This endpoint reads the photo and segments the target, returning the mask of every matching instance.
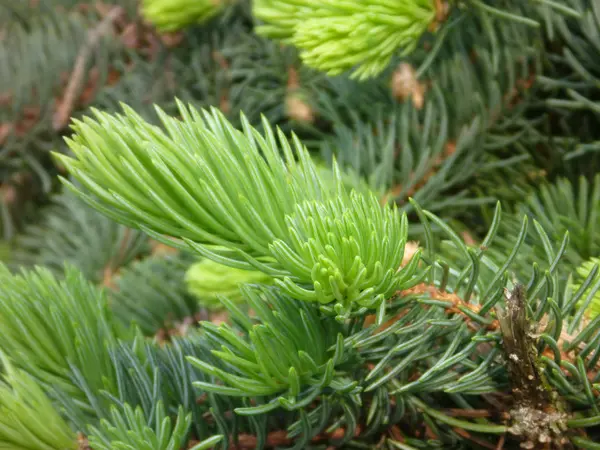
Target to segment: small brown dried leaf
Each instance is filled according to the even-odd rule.
[[[292,120],[299,122],[306,123],[313,123],[315,119],[314,112],[310,105],[303,100],[299,95],[294,93],[295,94],[289,94],[286,98],[286,116]]]
[[[400,101],[405,101],[410,98],[414,106],[419,110],[423,108],[424,104],[426,88],[424,84],[419,82],[416,75],[416,72],[410,63],[401,63],[392,75],[392,93],[395,98]]]

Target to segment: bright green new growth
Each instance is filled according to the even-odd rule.
[[[311,280],[315,289],[306,289],[293,282],[292,277],[285,277],[280,285],[288,293],[295,298],[308,301],[318,301],[323,304],[336,301],[338,305],[351,301],[368,308],[375,308],[403,284],[409,282],[416,268],[417,259],[413,258],[413,265],[399,273],[398,270],[402,261],[408,230],[407,217],[390,208],[382,208],[374,195],[360,195],[353,191],[350,195],[351,207],[341,198],[324,201],[307,201],[298,205],[295,213],[286,218],[292,237],[291,242],[275,241],[270,250],[281,266],[304,281]]]
[[[401,55],[407,55],[415,49],[421,37],[436,18],[435,4],[433,0],[418,0],[385,2],[378,0],[353,0],[349,1],[331,0],[318,1],[308,0],[255,0],[253,8],[254,15],[265,23],[257,27],[257,32],[269,38],[280,39],[299,48],[303,61],[308,65],[333,76],[356,67],[352,77],[360,79],[374,77],[385,69],[394,53],[399,50]]]
[[[3,379],[0,383],[0,450],[65,450],[78,448],[76,437],[67,424],[60,416],[49,399],[39,385],[40,384],[25,372],[17,369],[4,357],[0,354],[4,371]]]
[[[154,420],[154,429],[148,426],[148,421],[140,407],[133,409],[130,405],[125,404],[122,412],[116,407],[111,407],[111,421],[101,420],[100,429],[92,427],[92,433],[89,439],[90,446],[96,450],[179,450],[184,446],[187,440],[187,434],[191,424],[191,414],[184,414],[183,407],[179,408],[174,428],[171,422],[171,418],[166,415],[163,403],[159,402],[156,408]],[[212,447],[222,440],[222,436],[216,436],[189,448],[192,450],[204,450]]]
[[[222,306],[219,300],[220,297],[226,297],[231,301],[238,303],[243,301],[243,296],[239,285],[246,284],[260,284],[267,285],[273,283],[273,278],[259,271],[244,270],[230,267],[220,264],[208,259],[204,259],[190,266],[187,272],[185,278],[188,290],[192,294],[199,300],[201,305],[208,308],[213,308]]]
[[[192,24],[201,24],[214,17],[224,9],[231,0],[143,0],[142,5],[142,12],[145,17],[161,31],[166,32],[176,31]]]
[[[182,121],[157,111],[167,132],[146,122],[130,108],[125,107],[125,115],[112,115],[95,111],[96,121],[88,117],[74,124],[75,136],[67,141],[76,157],[58,156],[71,173],[83,186],[81,190],[63,179],[65,183],[91,205],[116,221],[145,231],[155,238],[171,245],[180,245],[163,235],[180,239],[202,255],[217,262],[241,269],[261,271],[275,278],[277,284],[294,297],[326,304],[335,302],[334,312],[343,316],[357,307],[375,308],[395,290],[411,286],[419,257],[418,252],[406,267],[400,270],[408,231],[407,217],[390,206],[381,207],[375,195],[370,193],[347,192],[335,162],[333,169],[334,182],[323,182],[305,147],[294,136],[292,149],[286,137],[279,130],[276,138],[269,124],[264,120],[265,136],[253,129],[242,115],[243,132],[236,129],[215,109],[200,112],[179,104]]]

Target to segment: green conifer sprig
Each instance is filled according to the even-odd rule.
[[[57,13],[48,8],[46,15],[24,10],[22,20],[5,21],[10,28],[10,32],[0,45],[0,58],[3,62],[1,70],[4,82],[3,93],[11,96],[10,107],[4,106],[0,111],[3,122],[7,119],[17,121],[22,119],[26,107],[40,106],[40,115],[46,120],[50,119],[53,112],[54,97],[61,84],[61,75],[70,71],[77,56],[79,44],[85,39],[86,31],[90,18],[80,14],[69,14],[61,21]],[[43,70],[49,73],[41,85],[36,74]],[[64,51],[60,54],[50,51],[54,45],[64,45]],[[43,132],[48,125],[35,127],[34,131]],[[114,46],[114,42],[108,42],[105,51]],[[11,135],[8,141],[11,145],[16,138]],[[0,9],[7,8],[3,4]]]
[[[453,26],[448,26],[432,50],[420,49],[408,57],[395,69],[376,79],[359,82],[341,77],[329,79],[317,97],[318,115],[332,123],[333,133],[324,137],[320,144],[322,154],[327,159],[334,155],[342,168],[350,167],[367,178],[374,188],[384,188],[387,199],[409,209],[408,197],[413,197],[425,208],[436,213],[442,211],[445,216],[463,214],[468,207],[494,202],[493,197],[481,192],[476,195],[463,188],[477,183],[481,172],[498,172],[500,167],[508,169],[522,168],[522,162],[530,158],[526,149],[538,119],[526,116],[530,98],[531,73],[540,69],[540,58],[537,49],[541,41],[541,33],[522,23],[496,19],[481,11],[475,10],[460,16]]]
[[[121,409],[127,403],[133,410],[139,406],[148,422],[161,401],[174,414],[180,404],[197,419],[210,407],[220,434],[235,434],[237,429],[224,412],[235,409],[238,415],[250,414],[256,421],[253,431],[264,440],[265,420],[274,409],[290,410],[300,416],[300,423],[289,426],[296,443],[304,445],[330,423],[346,427],[348,440],[354,435],[358,423],[365,423],[372,434],[400,420],[416,426],[425,419],[439,429],[437,444],[454,442],[452,428],[457,426],[488,438],[506,432],[506,426],[493,420],[481,422],[451,418],[442,411],[450,405],[465,409],[492,408],[483,395],[495,393],[507,387],[506,370],[498,356],[502,349],[499,331],[495,328],[493,308],[502,303],[502,295],[519,249],[507,256],[493,270],[493,278],[482,275],[483,269],[491,269],[484,256],[494,242],[500,221],[499,208],[486,238],[479,249],[469,249],[441,219],[416,207],[427,229],[432,223],[442,228],[461,258],[446,260],[429,241],[425,253],[426,265],[434,268],[419,286],[390,298],[381,319],[390,326],[382,328],[379,322],[363,327],[366,311],[340,324],[313,304],[284,297],[274,288],[244,288],[244,293],[257,318],[250,317],[225,299],[234,326],[204,324],[204,332],[174,342],[173,346],[157,347],[138,338],[112,344],[110,368],[99,368],[105,378],[120,380],[100,393],[87,373],[78,371],[89,404],[99,404],[94,398],[107,398]],[[585,324],[580,302],[583,295],[596,295],[600,285],[592,273],[583,284],[587,288],[565,289],[560,280],[559,262],[565,253],[565,245],[557,249],[551,245],[545,249],[549,259],[525,286],[533,320],[548,317],[539,327],[541,363],[548,372],[548,383],[579,412],[572,422],[573,429],[598,420],[598,414],[587,410],[590,383],[584,375],[597,364],[598,319]],[[561,349],[581,348],[581,360],[575,368],[562,358]],[[208,406],[196,405],[196,396],[209,390]],[[95,303],[94,295],[81,293],[79,303]],[[214,426],[197,435],[204,439],[214,434]],[[67,278],[64,285],[74,290],[78,279]],[[111,419],[108,412],[98,409],[98,417]],[[193,382],[201,391],[195,396],[190,388]],[[524,226],[517,239],[523,240],[527,232]],[[542,243],[549,242],[547,235],[540,233]],[[148,428],[158,427],[153,420]],[[126,419],[123,426],[133,427]],[[8,291],[16,291],[8,282]],[[40,356],[28,355],[33,361]]]
[[[546,33],[554,45],[548,59],[551,67],[538,77],[540,86],[547,92],[549,97],[545,101],[550,108],[560,114],[563,132],[560,138],[569,144],[565,152],[568,159],[582,157],[583,162],[578,172],[589,170],[592,174],[598,167],[597,153],[600,148],[600,134],[595,124],[600,113],[600,66],[597,62],[600,56],[600,48],[595,44],[600,38],[600,5],[586,0],[569,0],[563,3],[567,13],[548,15]],[[590,164],[593,157],[594,164]]]
[[[51,131],[52,114],[54,110],[56,93],[61,84],[61,75],[70,71],[77,56],[78,43],[83,41],[89,21],[81,15],[64,14],[60,16],[49,8],[44,8],[46,13],[31,12],[31,8],[12,2],[0,4],[0,27],[5,30],[5,37],[0,43],[0,77],[3,81],[0,97],[0,122],[2,129],[0,140],[0,182],[5,189],[9,187],[23,193],[15,205],[0,196],[0,232],[5,240],[12,238],[25,219],[30,217],[31,209],[26,207],[50,192],[55,186],[56,169],[52,164],[48,154],[55,146],[60,145],[60,138]],[[63,48],[61,55],[54,52],[54,48]],[[37,74],[46,73],[41,82]],[[18,178],[23,178],[23,182],[18,182]]]
[[[139,334],[133,338],[129,338],[109,344],[104,351],[109,354],[111,365],[108,372],[103,374],[106,378],[118,381],[112,385],[98,389],[93,385],[93,381],[76,369],[72,368],[73,379],[79,389],[84,393],[83,397],[74,397],[59,388],[49,388],[49,392],[59,408],[76,430],[88,434],[90,427],[100,427],[102,420],[112,421],[114,409],[122,413],[125,405],[129,405],[134,409],[140,409],[147,420],[147,424],[152,427],[156,426],[156,412],[160,404],[164,405],[169,414],[176,414],[180,405],[187,412],[194,412],[196,417],[198,412],[193,406],[195,399],[191,393],[191,389],[181,389],[186,383],[191,385],[190,377],[195,380],[194,372],[184,365],[183,370],[179,361],[185,362],[182,351],[192,355],[198,355],[196,342],[188,337],[184,345],[175,345],[162,348]],[[205,432],[201,435],[206,435],[206,426],[198,425]]]
[[[185,275],[185,283],[189,292],[194,295],[202,306],[210,309],[221,307],[220,297],[225,297],[230,301],[237,303],[243,302],[243,296],[240,290],[240,286],[244,284],[259,284],[268,285],[273,283],[273,279],[261,272],[245,270],[233,268],[220,264],[208,259],[204,259],[191,265]]]
[[[414,50],[420,38],[436,20],[435,2],[428,0],[413,0],[409,2],[387,3],[373,0],[340,2],[335,0],[329,0],[316,3],[309,0],[294,1],[256,0],[253,7],[253,14],[265,23],[257,27],[257,32],[267,37],[282,40],[299,48],[304,62],[309,66],[324,71],[329,75],[333,76],[354,68],[352,77],[363,79],[372,77],[382,72],[389,63],[393,55],[398,51],[404,56]]]
[[[548,100],[548,104],[555,108],[581,110],[588,110],[598,114],[600,110],[596,97],[600,80],[600,68],[596,62],[600,51],[595,44],[600,36],[600,6],[595,2],[589,2],[585,0],[567,0],[565,5],[572,13],[553,15],[547,26],[547,33],[550,39],[560,40],[563,45],[561,53],[552,55],[551,61],[561,69],[568,68],[568,72],[561,70],[552,77],[546,76],[540,77],[541,84],[547,89],[557,93],[561,91],[566,98],[556,98]]]
[[[287,292],[308,301],[317,301],[323,304],[335,303],[334,312],[343,315],[358,307],[376,308],[392,291],[412,284],[419,255],[414,255],[410,263],[400,271],[408,230],[407,219],[388,206],[382,208],[373,194],[346,191],[336,164],[333,170],[334,183],[323,181],[305,148],[294,137],[294,150],[280,131],[278,144],[268,122],[264,122],[264,138],[243,119],[244,131],[237,131],[219,112],[200,112],[180,105],[181,121],[158,112],[168,133],[143,121],[135,112],[125,107],[126,114],[113,116],[96,111],[96,121],[89,118],[75,124],[76,134],[68,142],[76,157],[58,156],[84,188],[80,190],[65,180],[66,184],[89,203],[118,222],[144,230],[150,235],[171,245],[178,245],[160,235],[165,234],[182,240],[202,255],[221,263],[244,269],[258,269],[276,278],[279,285]]]
[[[528,149],[560,162],[565,147],[597,137],[589,102],[549,106],[531,84],[549,74],[560,100],[570,88],[595,104],[594,84],[582,85],[577,64],[594,73],[593,59],[585,63],[576,38],[567,47],[578,55],[574,65],[551,53],[547,66],[538,64],[543,54],[536,4],[570,15],[570,9],[550,0],[530,1],[461,1],[448,24],[404,59],[401,67],[412,66],[418,90],[392,100],[386,78],[355,83],[343,76],[330,79],[302,70],[292,50],[279,53],[260,39],[244,44],[252,26],[242,18],[232,33],[193,30],[186,44],[199,51],[188,58],[183,51],[163,60],[165,71],[144,65],[99,102],[112,112],[118,98],[131,100],[129,111],[119,116],[102,113],[77,123],[70,143],[76,155],[62,159],[80,184],[70,186],[100,213],[176,246],[188,245],[215,264],[227,264],[235,270],[258,270],[277,280],[275,286],[244,287],[240,299],[220,299],[228,312],[225,326],[207,322],[167,341],[149,338],[167,317],[182,318],[196,312],[196,301],[185,293],[183,279],[188,260],[152,258],[122,270],[107,300],[81,276],[53,276],[0,274],[0,327],[7,330],[6,351],[16,367],[34,380],[75,432],[89,433],[93,449],[256,448],[290,447],[317,450],[327,447],[400,449],[542,447],[549,428],[563,445],[593,449],[599,439],[600,317],[592,313],[600,288],[597,229],[600,182],[584,178],[577,184],[563,179],[538,188],[500,220],[501,206],[484,217],[462,207],[491,199],[471,198],[473,183],[496,196],[495,183],[510,190],[510,200],[532,190],[512,180],[525,174]],[[411,218],[411,232],[419,230],[422,250],[411,259],[403,255],[408,233],[408,217],[344,179],[334,160],[331,171],[313,162],[302,145],[273,131],[268,122],[296,126],[281,114],[288,62],[318,99],[310,102],[312,124],[327,154],[371,179],[372,187],[392,187]],[[524,430],[520,388],[529,384],[537,392],[549,392],[539,409]],[[219,104],[224,92],[232,107],[223,114],[175,108],[170,94],[177,90],[194,105]],[[536,377],[515,377],[515,335],[528,345],[516,358],[529,365]],[[557,153],[542,129],[542,123],[555,123],[566,135]],[[90,254],[100,252],[90,222],[73,231],[90,243]],[[141,324],[136,333],[121,333],[116,327],[133,319]],[[238,108],[250,110],[239,132],[223,116],[237,124]],[[157,91],[148,94],[138,76],[156,79]],[[165,91],[169,71],[182,72],[192,67]],[[468,224],[458,232],[450,221],[467,213]],[[568,33],[588,41],[569,15]],[[149,111],[156,97],[168,113]],[[6,410],[29,418],[15,401]],[[160,115],[164,132],[140,119],[152,121]],[[263,55],[254,66],[239,55]],[[589,0],[568,1],[595,12]],[[256,118],[263,107],[267,113],[261,129]],[[512,315],[513,293],[519,298],[517,314]],[[565,173],[574,167],[552,162]],[[97,331],[98,323],[107,324],[107,333]]]
[[[0,77],[3,81],[0,97],[0,184],[15,190],[19,195],[17,200],[8,201],[0,194],[0,231],[5,239],[12,239],[25,224],[33,222],[33,214],[57,188],[56,175],[60,170],[50,158],[50,152],[66,150],[62,141],[62,118],[55,123],[58,113],[68,110],[75,115],[99,97],[103,97],[102,107],[107,107],[106,97],[133,95],[132,84],[144,85],[143,94],[148,95],[150,84],[157,102],[159,97],[154,91],[158,90],[153,77],[144,78],[142,66],[158,66],[157,61],[147,62],[148,58],[126,48],[109,22],[102,24],[108,10],[125,12],[128,19],[136,16],[137,1],[105,0],[98,9],[74,0],[42,0],[38,2],[1,2],[0,7],[0,26],[5,36],[0,43]],[[72,100],[67,99],[66,93],[69,82],[75,87]],[[88,41],[95,41],[86,57],[82,56],[82,50],[89,46]],[[76,61],[85,71],[73,77]],[[130,70],[136,73],[134,77],[126,76]],[[125,77],[128,81],[116,88]]]
[[[198,381],[211,382],[210,378],[189,363],[186,358],[195,358],[225,370],[231,368],[210,353],[216,345],[200,333],[190,332],[183,336],[175,336],[168,343],[160,345],[139,335],[132,339],[124,339],[111,346],[109,350],[112,366],[109,376],[117,379],[118,383],[109,390],[97,390],[82,376],[77,379],[81,389],[86,395],[84,404],[78,399],[60,392],[51,392],[58,407],[76,430],[89,434],[90,428],[96,430],[90,434],[105,443],[112,440],[110,429],[114,426],[120,429],[120,420],[114,420],[114,411],[124,418],[126,405],[130,405],[132,410],[140,410],[150,430],[159,430],[161,423],[156,421],[156,411],[163,406],[167,415],[173,418],[182,407],[185,415],[191,414],[191,424],[185,441],[210,439],[216,435],[230,436],[237,430],[249,430],[263,437],[266,432],[265,424],[258,421],[250,422],[242,416],[232,415],[226,412],[247,405],[242,399],[197,391],[191,384]]]
[[[227,6],[235,0],[175,0],[144,0],[142,3],[142,12],[146,19],[155,25],[159,30],[169,32],[179,30],[193,24],[201,24],[213,18],[223,11]]]

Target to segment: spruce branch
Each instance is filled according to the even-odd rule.
[[[57,156],[84,188],[80,190],[64,179],[66,185],[94,207],[120,223],[144,230],[156,239],[172,245],[173,241],[161,235],[169,235],[182,241],[200,254],[220,263],[243,269],[258,269],[273,277],[284,291],[297,298],[321,303],[332,313],[345,316],[358,307],[375,308],[396,289],[409,287],[413,282],[419,255],[415,254],[410,264],[400,270],[408,229],[407,218],[390,206],[381,207],[375,194],[346,190],[336,164],[333,169],[333,182],[325,182],[302,144],[294,137],[294,150],[280,131],[277,140],[268,123],[263,120],[264,138],[242,116],[243,132],[237,130],[216,110],[201,112],[180,105],[181,122],[158,111],[167,132],[145,122],[129,108],[125,107],[126,115],[111,115],[95,111],[96,119],[87,118],[74,124],[76,134],[67,141],[76,157]]]
[[[17,208],[0,203],[3,235],[10,238],[22,229],[22,225],[33,218],[29,211],[45,203],[48,195],[56,189],[55,176],[60,170],[49,157],[51,151],[65,151],[61,135],[70,115],[77,114],[85,107],[98,100],[103,107],[107,106],[106,97],[127,95],[134,84],[144,84],[143,92],[148,93],[153,82],[142,75],[141,65],[159,66],[155,58],[159,52],[159,38],[136,24],[134,0],[119,2],[118,8],[130,14],[120,14],[115,18],[114,2],[89,4],[76,1],[45,0],[0,5],[0,15],[5,10],[9,11],[7,22],[1,25],[7,33],[0,43],[1,74],[4,81],[0,95],[0,184],[12,185],[14,177],[25,175],[30,179]]]
[[[256,3],[269,6],[263,26],[293,45],[306,45],[303,57],[334,70],[355,70],[354,77],[367,77],[380,70],[378,56],[389,59],[416,44],[397,73],[395,93],[384,78],[353,83],[343,76],[331,80],[300,65],[294,52],[251,37],[247,16],[222,33],[206,28],[189,30],[187,47],[152,65],[136,59],[119,84],[98,96],[100,109],[112,110],[118,99],[136,103],[122,114],[98,113],[74,123],[75,135],[67,140],[75,155],[60,157],[75,178],[64,183],[105,217],[96,228],[93,218],[72,229],[57,220],[51,234],[58,242],[79,243],[54,252],[51,262],[86,248],[108,267],[109,300],[81,276],[41,271],[15,275],[0,271],[0,326],[7,336],[0,346],[27,377],[32,377],[76,430],[92,431],[79,445],[102,449],[261,448],[292,446],[297,449],[348,448],[481,448],[500,450],[521,439],[525,447],[595,447],[600,423],[599,318],[591,309],[600,291],[596,232],[600,183],[582,180],[578,186],[564,180],[540,188],[511,213],[504,227],[498,204],[485,235],[456,229],[450,218],[465,217],[463,206],[489,202],[491,198],[470,198],[472,181],[485,176],[487,187],[524,173],[527,150],[545,141],[527,107],[548,109],[530,88],[542,69],[537,10],[559,11],[569,17],[568,30],[584,16],[552,0],[457,3],[449,12],[444,1],[430,1],[435,14],[426,32],[418,19],[409,40],[383,49],[364,36],[381,38],[399,16],[384,16],[378,28],[373,15],[355,13],[373,2],[325,2],[322,9],[305,0]],[[201,316],[196,300],[185,291],[184,276],[193,259],[182,253],[131,264],[147,233],[165,245],[194,250],[212,264],[274,282],[274,286],[244,286],[241,297],[218,299],[228,312],[223,325],[204,320],[199,329],[192,326]],[[353,168],[412,213],[408,216],[343,174],[333,158],[332,170],[314,162],[296,136],[288,139],[270,124],[311,125],[321,140],[327,133],[324,153]],[[578,55],[559,86],[572,99],[555,105],[560,124],[595,115],[594,98],[581,83],[597,70]],[[247,107],[240,132],[217,111],[199,111],[170,101],[176,90],[194,105],[221,104],[228,117]],[[99,251],[97,230],[125,230],[119,243],[106,253]],[[359,46],[352,47],[352,20],[326,22],[324,18],[353,19],[345,8],[365,21],[357,26]],[[408,242],[410,216],[420,219],[410,224],[424,246]],[[167,341],[159,330],[184,323]],[[510,276],[524,285],[506,296]],[[578,141],[585,131],[571,127],[568,142]],[[344,56],[358,48],[356,64],[348,66]],[[319,39],[323,36],[348,48],[326,47]],[[140,323],[133,334],[118,329],[132,321]],[[75,219],[89,216],[77,208],[64,210]],[[156,98],[165,108],[154,114],[149,107]],[[341,56],[337,62],[316,54],[315,50]],[[308,8],[295,18],[292,12],[299,4]],[[587,5],[587,0],[569,0],[569,5]],[[585,140],[596,131],[586,123]],[[254,120],[263,109],[270,120]],[[160,117],[161,128],[146,122]],[[235,276],[219,274],[235,285]],[[567,42],[572,53],[580,42]],[[187,20],[179,11],[171,18]],[[316,10],[328,17],[310,17]]]
[[[342,168],[350,167],[369,179],[371,185],[386,192],[384,200],[391,200],[408,209],[407,197],[415,197],[427,210],[449,214],[462,214],[466,208],[493,202],[493,196],[479,192],[475,195],[464,187],[489,178],[480,175],[483,169],[496,173],[499,163],[514,171],[527,156],[519,143],[525,130],[531,126],[530,119],[524,117],[524,106],[528,104],[533,71],[536,67],[537,53],[536,46],[540,39],[540,33],[519,23],[491,20],[482,12],[475,10],[458,17],[432,45],[431,51],[419,50],[402,62],[391,75],[391,80],[386,76],[360,83],[339,77],[328,81],[328,87],[320,92],[317,112],[321,118],[332,121],[333,136],[327,136],[320,146],[325,159],[335,155]],[[514,146],[513,159],[505,157],[506,148]],[[498,53],[498,45],[505,50]]]
[[[561,177],[553,183],[544,182],[536,189],[530,192],[524,200],[515,206],[515,213],[504,218],[500,226],[496,244],[486,253],[491,260],[504,259],[507,249],[514,246],[521,227],[522,217],[526,215],[534,224],[534,229],[525,237],[521,254],[516,263],[515,273],[523,275],[519,282],[526,283],[531,265],[548,258],[547,245],[543,243],[544,239],[540,232],[546,233],[550,242],[560,242],[566,233],[569,232],[569,241],[562,262],[564,269],[560,275],[565,279],[587,260],[600,254],[600,244],[597,231],[600,226],[600,217],[598,206],[600,199],[600,176],[596,175],[592,180],[580,176],[576,183]]]
[[[398,355],[388,352],[383,359],[376,359],[367,380],[375,381],[365,391],[391,384],[396,392],[421,395],[425,392],[444,392],[449,394],[469,392],[481,394],[479,401],[490,402],[490,408],[505,421],[504,413],[510,413],[513,422],[509,431],[523,438],[525,448],[544,448],[548,445],[556,445],[550,448],[570,448],[571,437],[578,426],[596,423],[597,413],[584,409],[587,404],[597,405],[594,383],[596,379],[598,319],[582,320],[590,300],[600,289],[596,270],[588,275],[581,288],[575,289],[563,281],[567,276],[560,274],[560,262],[567,251],[568,239],[564,239],[558,248],[554,248],[541,226],[534,224],[548,263],[532,271],[527,287],[519,287],[512,303],[508,294],[504,310],[497,306],[502,299],[502,286],[508,282],[507,271],[515,262],[515,255],[521,253],[517,242],[511,255],[504,254],[504,264],[491,266],[484,255],[494,247],[493,243],[500,228],[500,211],[498,207],[490,230],[482,243],[470,248],[452,231],[431,214],[423,213],[427,218],[443,228],[452,244],[453,259],[445,259],[442,253],[426,249],[424,254],[428,261],[435,261],[434,286],[441,286],[442,292],[432,286],[426,290],[419,286],[401,294],[404,299],[403,305],[410,305],[407,299],[416,294],[423,319],[415,320],[410,306],[387,329],[358,341],[361,345],[373,345],[393,334],[402,333],[403,328],[420,330],[427,323],[425,330],[412,339],[410,334],[397,344]],[[486,393],[503,392],[506,387],[516,389],[516,393],[497,402],[488,400]],[[459,344],[463,330],[459,325],[473,323],[470,344]],[[491,308],[496,308],[500,327],[486,327],[494,317]],[[527,233],[527,227],[523,226],[516,240],[522,243]],[[435,312],[444,309],[446,320],[436,320]],[[435,348],[447,334],[450,344]],[[437,342],[428,354],[424,342]],[[499,352],[507,353],[506,362],[498,361]],[[568,412],[571,408],[578,411],[570,421]],[[516,265],[515,269],[520,279],[524,272]],[[387,364],[393,369],[388,373],[381,372]],[[436,419],[447,424],[448,420],[441,416]],[[471,351],[469,359],[473,364],[463,359]],[[453,355],[453,348],[464,349]],[[421,368],[416,375],[412,375],[417,366]],[[450,332],[442,327],[456,327]],[[487,328],[487,334],[481,334],[482,328]],[[528,253],[532,250],[526,247],[523,252]],[[449,364],[454,367],[446,373]],[[472,346],[477,341],[481,347]]]
[[[205,373],[223,381],[225,385],[203,382],[194,383],[196,388],[229,396],[274,397],[269,401],[248,407],[235,409],[238,414],[247,415],[262,414],[280,408],[295,410],[306,407],[328,388],[346,395],[356,391],[357,383],[344,378],[342,374],[336,373],[336,367],[347,361],[349,357],[344,354],[341,326],[331,319],[323,321],[319,320],[318,310],[309,305],[278,295],[267,288],[241,287],[250,308],[256,312],[260,323],[254,325],[233,303],[224,300],[232,317],[241,324],[246,338],[238,337],[230,326],[223,324],[217,327],[211,323],[203,323],[203,329],[216,342],[224,342],[220,349],[215,349],[211,352],[234,370],[226,371],[196,358],[189,358],[190,363]],[[302,326],[292,325],[300,320]]]
[[[595,173],[598,168],[596,154],[599,147],[600,137],[595,126],[600,109],[598,98],[600,83],[600,68],[596,62],[600,54],[600,50],[596,44],[600,34],[600,7],[597,3],[584,0],[568,0],[560,4],[559,14],[547,12],[545,31],[548,39],[552,44],[548,57],[549,67],[538,78],[539,85],[546,93],[544,100],[548,108],[560,118],[560,129],[554,132],[560,149],[568,165],[580,162],[579,173]],[[550,4],[540,7],[548,10],[554,6]]]

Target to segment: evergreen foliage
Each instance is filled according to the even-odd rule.
[[[545,235],[550,243],[563,242],[566,232],[568,235],[561,263],[565,268],[564,277],[568,276],[587,260],[600,254],[600,249],[596,230],[599,225],[598,207],[600,199],[600,177],[596,176],[592,182],[581,176],[576,185],[565,179],[560,179],[552,184],[542,183],[536,190],[529,193],[524,201],[515,205],[516,211],[501,224],[497,241],[498,246],[486,252],[491,260],[501,261],[509,250],[516,244],[522,225],[523,216],[527,216],[533,225],[520,244],[523,253],[518,262],[520,266],[518,272],[523,277],[522,282],[529,276],[531,266],[548,257],[548,245]]]
[[[112,116],[98,112],[96,121],[86,120],[77,124],[77,133],[69,145],[78,159],[61,157],[61,161],[94,196],[83,193],[81,197],[124,225],[140,228],[160,241],[162,233],[177,237],[201,254],[233,267],[261,270],[277,279],[278,285],[288,294],[325,305],[335,301],[334,309],[337,314],[348,314],[357,306],[374,308],[398,288],[409,287],[418,257],[404,270],[398,272],[408,231],[406,218],[389,207],[381,208],[375,196],[346,191],[338,174],[335,190],[317,178],[315,166],[305,148],[295,138],[294,151],[281,133],[278,148],[274,134],[265,122],[266,139],[257,134],[243,117],[244,133],[237,131],[216,111],[202,113],[182,105],[179,109],[184,121],[176,121],[159,112],[168,134],[149,124],[127,107],[123,116]],[[155,191],[150,181],[156,173],[165,183]],[[220,154],[215,151],[220,142],[230,147]],[[285,154],[285,162],[278,159],[279,149]],[[152,201],[145,199],[145,192],[151,192]],[[150,137],[156,140],[157,147],[146,140]],[[195,179],[190,169],[204,177]],[[102,153],[105,148],[113,148],[110,154]]]
[[[436,19],[435,3],[425,0],[420,0],[409,3],[388,4],[377,1],[351,2],[341,3],[333,0],[317,3],[309,1],[287,2],[268,0],[255,1],[253,11],[256,17],[266,23],[257,28],[257,32],[268,37],[282,40],[300,48],[303,60],[307,65],[325,71],[330,75],[337,75],[348,69],[359,66],[354,75],[360,80],[377,75],[387,66],[393,54],[401,47],[403,56],[414,50],[420,37]]]
[[[274,0],[130,0],[124,1],[40,0],[0,4],[0,202],[0,331],[0,449],[240,450],[259,449],[596,449],[600,440],[600,214],[600,127],[600,3],[593,0],[342,1]]]

